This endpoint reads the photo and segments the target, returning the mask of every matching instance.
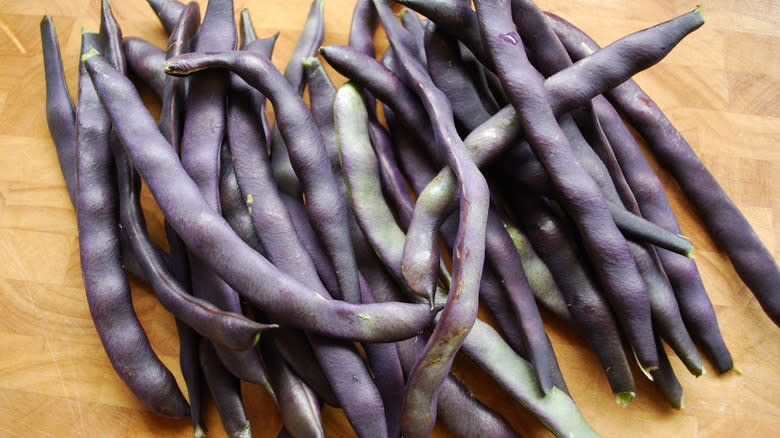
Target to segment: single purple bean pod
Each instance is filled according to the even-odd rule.
[[[416,54],[417,60],[425,66],[427,66],[427,62],[424,43],[425,33],[425,27],[417,14],[413,11],[407,8],[402,8],[398,14],[399,17],[403,26],[413,37],[414,44],[412,52]]]
[[[491,116],[490,112],[484,105],[477,88],[461,61],[459,46],[457,40],[434,26],[428,26],[425,35],[425,47],[428,69],[435,84],[450,97],[451,105],[457,122],[464,137]]]
[[[780,282],[780,269],[770,251],[766,248],[741,212],[702,163],[685,139],[647,94],[633,81],[629,81],[609,91],[607,95],[632,126],[637,130],[661,165],[671,174],[695,209],[713,240],[723,249],[740,277],[757,299],[766,313],[776,325],[780,325],[780,291],[777,286]],[[551,19],[568,49],[573,52],[573,57],[578,58],[584,54],[600,52],[599,47],[595,42],[573,26],[566,24],[561,19]],[[704,20],[698,7],[691,15],[691,20],[697,19],[702,24]],[[578,46],[576,53],[571,43],[573,39]]]
[[[124,37],[122,43],[124,52],[130,71],[134,74],[155,93],[158,97],[162,98],[164,94],[165,73],[162,69],[165,61],[165,51],[161,48],[149,42],[138,37]]]
[[[627,182],[636,196],[643,216],[667,229],[681,233],[680,226],[672,210],[660,180],[650,166],[636,141],[620,116],[604,96],[597,96],[593,102],[599,120],[607,136]],[[733,368],[733,359],[721,336],[715,312],[703,285],[698,269],[694,260],[657,247],[656,251],[674,291],[683,317],[691,335],[720,372],[725,372]]]
[[[81,265],[87,300],[94,323],[112,365],[122,380],[147,407],[163,415],[174,417],[183,417],[189,415],[189,406],[180,391],[173,376],[154,353],[132,306],[130,287],[121,265],[117,211],[118,205],[113,161],[109,143],[111,123],[86,72],[82,69],[79,82],[79,103],[77,107],[77,128],[76,132],[78,177],[77,217],[79,232]],[[99,46],[98,35],[83,33],[82,52],[85,56]],[[124,76],[106,63],[106,67],[120,76]]]
[[[187,97],[182,144],[181,160],[186,170],[198,185],[214,211],[219,211],[219,191],[218,186],[219,164],[219,156],[224,134],[225,125],[226,73],[218,71],[208,71],[191,77]],[[208,5],[201,25],[195,37],[196,41],[192,47],[194,51],[221,50],[233,50],[236,45],[236,36],[232,0],[211,0]]]
[[[668,357],[663,347],[663,344],[659,338],[657,341],[659,358],[659,368],[650,373],[653,379],[653,384],[663,395],[669,405],[676,409],[680,410],[684,408],[683,390],[681,385],[675,374]]]
[[[289,431],[292,436],[299,437],[325,438],[320,410],[320,404],[314,391],[299,378],[287,364],[270,339],[263,338],[260,343],[262,353],[274,391],[277,395],[277,404],[283,423],[283,428]]]
[[[371,0],[357,0],[354,8],[350,27],[349,38],[349,45],[358,51],[372,57],[376,55],[373,36],[378,26],[378,19]]]
[[[163,212],[194,254],[199,254],[221,277],[230,281],[232,286],[254,305],[260,308],[275,322],[342,339],[382,342],[403,339],[412,335],[429,324],[433,316],[427,305],[392,303],[357,305],[339,301],[323,299],[311,289],[275,268],[265,259],[241,240],[224,220],[210,208],[192,180],[183,169],[175,153],[156,128],[154,121],[129,80],[109,67],[102,57],[93,54],[84,61],[120,136],[137,169],[155,197]]]
[[[177,77],[169,75],[165,75],[162,99],[162,105],[159,122],[160,130],[169,142],[178,152],[183,128],[184,106],[186,99],[186,91],[187,79]],[[165,59],[190,51],[190,42],[200,25],[200,13],[199,4],[190,1],[182,11],[176,24],[170,33],[165,54]]]
[[[201,338],[193,329],[177,319],[177,330],[179,338],[179,361],[182,374],[187,390],[188,397],[190,405],[190,414],[194,438],[204,438],[207,433],[207,428],[202,416],[202,409],[204,396],[206,395],[205,386],[206,385],[200,365],[199,352],[198,348]]]
[[[45,15],[40,22],[40,28],[46,87],[46,114],[50,133],[53,140],[62,172],[71,202],[75,207],[77,203],[76,190],[76,150],[75,146],[76,110],[66,83],[59,44],[53,21],[50,16]]]
[[[382,396],[387,424],[388,437],[401,437],[401,419],[403,396],[403,390],[405,382],[404,374],[396,345],[392,343],[364,343],[362,345],[377,388]],[[361,289],[363,303],[372,303],[376,302],[366,280]]]
[[[274,347],[284,359],[287,365],[299,377],[314,391],[321,401],[339,409],[339,402],[311,347],[309,340],[304,332],[288,329],[280,329],[269,335]]]
[[[99,35],[103,49],[104,55],[110,63],[122,73],[126,73],[126,63],[123,48],[122,33],[119,24],[113,14],[111,9],[109,0],[102,0],[100,12],[100,26]]]
[[[179,18],[181,13],[185,7],[185,4],[175,0],[146,0],[157,16],[164,28],[167,34],[171,34]]]
[[[239,17],[238,31],[239,45],[239,49],[244,50],[248,44],[256,40],[257,40],[257,35],[252,22],[249,9],[244,7],[240,12]]]
[[[304,81],[309,93],[309,107],[314,121],[317,126],[322,137],[331,167],[336,176],[339,172],[338,150],[333,115],[333,103],[336,93],[336,89],[317,57],[307,57],[302,60]]]
[[[424,68],[418,63],[400,42],[406,32],[397,20],[386,2],[379,0],[374,0],[380,20],[406,75],[420,87],[416,91],[429,115],[438,145],[443,149],[449,165],[457,176],[461,197],[458,236],[453,252],[452,280],[444,310],[429,339],[423,353],[408,376],[404,397],[402,428],[405,436],[429,436],[435,422],[437,394],[441,383],[447,376],[453,360],[477,316],[479,284],[485,257],[485,233],[490,197],[486,181],[474,163],[457,132],[447,98],[433,83]],[[428,295],[430,300],[433,290],[419,290],[415,292]]]
[[[658,360],[653,335],[650,307],[646,288],[629,253],[628,246],[611,218],[606,202],[597,185],[578,163],[565,136],[561,129],[549,104],[549,98],[544,86],[544,78],[530,64],[510,16],[510,5],[507,1],[476,1],[477,14],[485,45],[492,58],[509,98],[521,119],[532,150],[547,171],[565,209],[576,223],[586,249],[599,275],[604,281],[604,290],[628,337],[641,366],[648,370],[657,368]]]
[[[398,0],[398,3],[418,12],[429,19],[448,33],[457,36],[482,63],[487,66],[492,66],[492,61],[483,47],[483,43],[480,36],[480,29],[474,12],[469,1],[459,0],[455,1],[437,0]]]
[[[371,0],[357,0],[354,7],[351,21],[348,41],[348,45],[358,51],[372,58],[376,57],[376,51],[374,43],[374,35],[378,26],[378,18]],[[366,89],[364,93],[369,113],[374,119],[376,116],[376,101]]]
[[[297,95],[301,95],[304,88],[303,67],[301,61],[305,58],[315,56],[324,36],[324,0],[313,0],[290,58],[284,69],[284,77]],[[272,165],[277,183],[284,192],[291,195],[299,196],[302,189],[297,172],[286,147],[284,138],[275,124],[272,130],[270,146]]]
[[[201,337],[199,348],[199,360],[206,382],[214,400],[225,432],[230,438],[251,438],[251,426],[247,417],[241,394],[240,380],[234,377],[224,366],[220,360],[212,344]]]
[[[266,109],[266,99],[264,95],[256,90],[251,94],[256,113],[260,119],[265,138],[264,146],[267,150],[270,144],[272,135],[272,130]],[[247,50],[256,52],[261,54],[267,58],[271,59],[279,33],[277,32],[268,37],[258,39],[249,43],[241,50]]]

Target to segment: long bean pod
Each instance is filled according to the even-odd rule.
[[[176,0],[146,0],[157,16],[164,28],[167,34],[171,34],[179,18],[181,13],[185,7],[183,3]]]
[[[119,376],[140,400],[152,410],[167,416],[180,417],[188,415],[189,407],[180,391],[172,374],[154,353],[133,309],[130,288],[121,264],[118,231],[116,184],[114,177],[114,167],[109,143],[111,122],[103,108],[88,75],[82,70],[79,89],[76,138],[78,150],[78,198],[77,219],[79,230],[82,274],[91,315],[108,357]],[[86,53],[92,46],[99,46],[97,39],[84,36],[82,52]],[[106,67],[123,76],[106,63]]]
[[[52,139],[53,139],[61,169],[72,205],[76,205],[77,201],[76,192],[76,156],[75,137],[76,125],[76,110],[66,83],[58,39],[52,18],[47,15],[40,21],[40,28],[45,75],[46,93],[46,110],[47,122]]]
[[[165,56],[165,50],[141,38],[131,36],[123,38],[123,48],[130,70],[159,97],[162,98],[164,94],[165,82],[165,75],[161,68],[164,66]]]
[[[458,236],[453,253],[452,280],[443,312],[430,337],[422,355],[409,374],[405,389],[402,422],[402,432],[408,437],[429,435],[435,422],[437,394],[442,381],[446,378],[455,355],[476,318],[479,286],[485,255],[485,230],[490,199],[488,187],[484,177],[471,159],[467,150],[457,132],[447,98],[433,83],[423,66],[413,58],[401,42],[405,31],[393,15],[387,3],[381,0],[373,0],[380,20],[408,78],[420,86],[415,90],[429,115],[437,143],[441,147],[449,165],[457,176],[461,196]]]
[[[284,69],[284,77],[290,85],[296,95],[301,95],[304,85],[302,59],[314,56],[324,37],[324,0],[313,0],[291,56]],[[276,122],[272,128],[270,145],[272,165],[277,183],[284,193],[294,196],[299,196],[302,189],[298,174],[299,170],[292,162],[283,137]],[[356,295],[358,290],[354,289]]]

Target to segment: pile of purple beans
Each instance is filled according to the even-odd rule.
[[[682,407],[682,391],[661,342],[666,343],[694,376],[703,373],[701,353],[722,373],[734,367],[692,256],[660,183],[629,129],[635,129],[648,149],[674,179],[770,318],[780,324],[780,271],[773,257],[670,121],[630,77],[660,61],[681,40],[704,23],[700,9],[627,36],[601,49],[574,25],[523,0],[409,0],[357,0],[347,44],[323,46],[323,0],[314,1],[284,72],[270,61],[277,35],[258,39],[246,9],[236,25],[233,0],[210,0],[202,18],[198,3],[148,0],[170,37],[166,48],[123,34],[106,0],[102,2],[100,32],[83,32],[77,100],[69,96],[52,18],[41,21],[46,77],[48,122],[78,222],[82,274],[91,316],[114,369],[136,396],[153,411],[172,417],[191,416],[195,436],[204,436],[203,398],[211,393],[228,436],[252,435],[240,391],[241,380],[263,386],[272,396],[285,424],[279,436],[322,437],[321,404],[340,407],[359,437],[428,437],[437,419],[457,436],[518,436],[506,420],[475,398],[450,369],[460,351],[559,436],[596,436],[569,396],[540,316],[539,306],[578,329],[596,353],[618,403],[628,404],[636,392],[629,362],[634,360],[673,407]],[[149,283],[160,302],[176,318],[187,399],[151,347],[132,307],[128,274]],[[142,183],[149,187],[165,219],[166,249],[151,241],[139,199]],[[160,117],[152,117],[135,88],[140,83],[161,99]],[[335,87],[320,59],[348,79]],[[390,45],[377,54],[374,37],[380,27]],[[477,318],[479,305],[491,313],[491,325]]]

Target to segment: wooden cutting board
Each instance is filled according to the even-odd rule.
[[[47,128],[45,116],[43,71],[38,24],[44,13],[53,16],[62,48],[68,82],[75,97],[80,29],[98,30],[98,0],[0,0],[0,273],[0,437],[89,436],[112,437],[190,437],[189,420],[168,420],[148,411],[128,391],[111,368],[90,319],[80,275],[76,224]],[[780,254],[780,103],[780,3],[773,0],[742,1],[712,0],[704,4],[705,26],[690,36],[661,63],[636,78],[682,132],[776,257]],[[573,398],[594,428],[606,437],[770,437],[780,431],[780,378],[775,366],[780,362],[780,330],[768,319],[705,231],[671,178],[661,173],[685,234],[695,243],[698,265],[720,321],[722,332],[741,372],[720,375],[706,362],[706,375],[694,379],[676,358],[671,359],[685,392],[685,409],[670,409],[650,383],[637,373],[637,398],[627,407],[616,406],[598,362],[581,335],[545,314],[550,336]],[[578,0],[541,0],[539,5],[576,23],[604,45],[623,35],[689,11],[695,3],[678,1]],[[249,7],[260,37],[280,31],[274,63],[285,66],[311,2],[307,0],[236,0],[235,8]],[[178,344],[173,319],[158,303],[147,286],[133,282],[135,307],[157,353],[182,382],[177,363]],[[455,367],[477,396],[504,415],[526,437],[549,436],[545,429],[468,361],[460,359]],[[126,36],[139,36],[164,47],[166,35],[144,0],[115,2],[114,11]],[[256,437],[275,437],[282,423],[270,399],[259,387],[244,385],[244,398]],[[354,0],[326,0],[326,44],[346,43]],[[323,414],[327,437],[354,436],[341,411],[326,407]],[[162,241],[162,225],[150,194],[144,200],[154,238]],[[211,437],[224,436],[212,403],[205,410]],[[433,436],[450,436],[444,428],[437,427]],[[328,69],[338,83],[344,80]]]

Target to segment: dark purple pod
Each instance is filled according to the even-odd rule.
[[[59,44],[54,26],[53,20],[47,15],[41,20],[40,28],[46,87],[46,111],[48,127],[57,152],[59,163],[72,204],[76,206],[76,153],[75,142],[76,120],[76,110],[65,80],[64,72]]]
[[[118,234],[118,202],[113,160],[110,148],[111,122],[103,108],[87,73],[83,68],[80,75],[79,100],[76,131],[78,179],[77,214],[82,274],[91,315],[107,354],[118,375],[140,400],[152,410],[166,416],[181,417],[189,415],[189,407],[178,387],[174,377],[154,353],[133,308],[130,288],[121,263],[121,252]],[[94,34],[83,34],[83,54],[94,52],[101,45]],[[121,73],[106,65],[122,78]]]

